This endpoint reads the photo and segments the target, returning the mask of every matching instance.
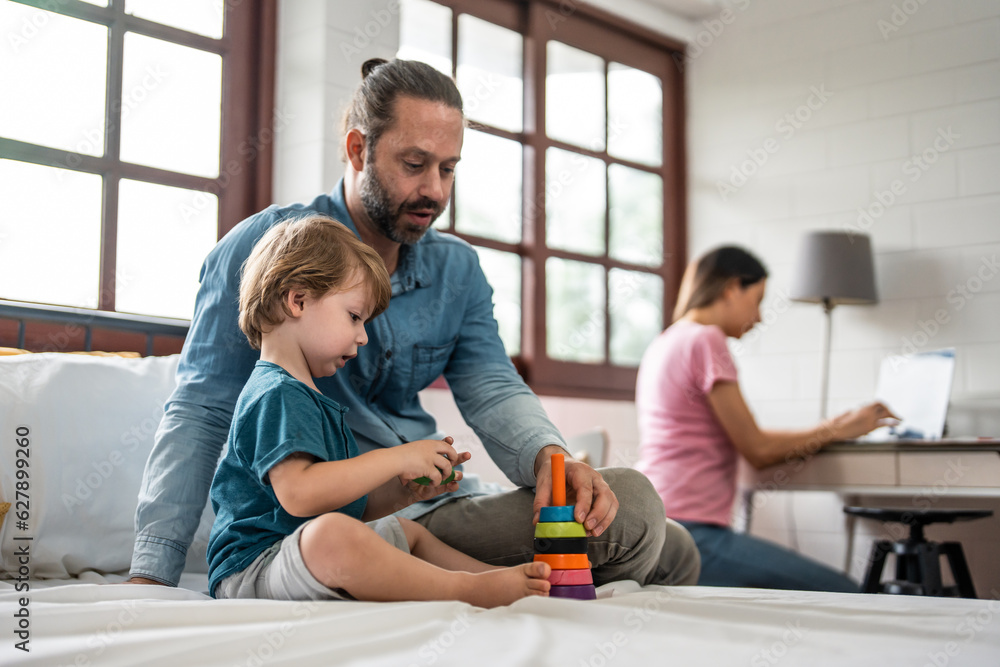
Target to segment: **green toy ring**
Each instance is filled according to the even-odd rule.
[[[431,479],[425,476],[423,476],[412,480],[416,483],[425,486],[431,485]],[[448,478],[444,479],[440,485],[444,485],[454,481],[455,477],[455,471],[454,468]],[[438,470],[440,471],[440,467]]]

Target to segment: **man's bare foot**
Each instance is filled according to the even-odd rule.
[[[530,595],[548,596],[550,585],[547,579],[552,570],[546,562],[532,562],[521,565],[472,574],[465,589],[460,595],[461,600],[480,607],[489,608],[506,605]]]
[[[162,582],[142,577],[131,577],[131,578],[121,583],[128,584],[140,584],[157,585],[166,586]]]

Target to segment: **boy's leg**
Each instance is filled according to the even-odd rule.
[[[447,570],[453,571],[478,573],[497,569],[502,566],[490,565],[469,556],[449,546],[436,537],[426,528],[417,522],[399,517],[399,523],[406,537],[411,554],[420,559]]]
[[[615,519],[601,536],[590,539],[588,554],[594,569],[595,585],[631,578],[641,584],[694,585],[698,579],[700,562],[697,547],[688,532],[676,522],[666,519],[662,502],[649,480],[637,471],[625,468],[610,468],[599,470],[618,498],[619,508]],[[446,544],[472,557],[492,565],[511,565],[530,561],[533,554],[534,527],[532,523],[534,491],[522,488],[514,491],[452,502],[416,519]]]
[[[374,601],[419,600],[459,600],[486,607],[507,604],[527,595],[545,594],[549,586],[546,578],[550,568],[540,562],[475,574],[449,571],[390,545],[365,524],[343,514],[329,513],[308,521],[298,540],[302,561],[310,574],[326,588],[344,590],[356,599]],[[415,533],[413,546],[417,552],[428,549],[439,555],[445,552]]]

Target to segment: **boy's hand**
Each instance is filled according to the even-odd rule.
[[[451,475],[453,467],[469,459],[470,453],[459,454],[452,446],[454,439],[448,435],[444,440],[419,440],[395,447],[390,450],[398,456],[400,471],[398,476],[402,484],[419,486],[412,481],[425,476],[430,481],[426,488],[442,487],[442,482]],[[448,486],[455,485],[460,478],[458,474]],[[444,491],[438,491],[430,496],[437,495]]]

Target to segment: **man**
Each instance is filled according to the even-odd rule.
[[[526,562],[532,552],[532,525],[551,494],[550,453],[565,452],[563,439],[545,415],[538,400],[519,377],[504,350],[492,312],[492,293],[470,245],[429,228],[448,202],[463,141],[462,99],[453,81],[421,62],[375,60],[363,64],[363,77],[344,119],[346,175],[333,191],[304,206],[272,207],[241,222],[210,253],[203,267],[195,312],[178,371],[178,386],[168,403],[146,468],[137,511],[137,535],[129,582],[176,585],[201,515],[237,397],[258,358],[236,325],[240,267],[256,242],[274,223],[315,211],[342,221],[380,254],[392,278],[390,308],[368,325],[369,342],[340,374],[316,380],[319,389],[350,409],[346,418],[362,451],[440,436],[433,417],[421,408],[417,394],[443,373],[464,416],[499,467],[522,489],[492,494],[474,475],[464,479],[459,491],[405,508],[399,515],[418,520],[443,541],[473,557],[499,566]],[[627,578],[646,584],[695,584],[699,568],[698,552],[688,533],[665,518],[662,503],[646,477],[630,469],[607,469],[604,475],[568,457],[565,467],[570,498],[575,500],[575,515],[592,536],[590,550],[596,584]]]

